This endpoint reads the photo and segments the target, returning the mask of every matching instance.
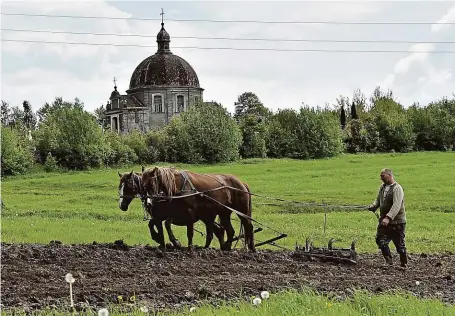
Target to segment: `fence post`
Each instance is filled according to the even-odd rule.
[[[323,199],[324,216],[324,220],[323,233],[324,240],[325,239],[326,231],[327,215],[326,207],[327,205],[324,201]]]

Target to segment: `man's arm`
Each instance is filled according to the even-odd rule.
[[[393,189],[393,204],[390,210],[387,214],[386,216],[390,218],[392,220],[395,218],[399,211],[401,207],[404,196],[404,193],[402,187],[398,185],[396,185]]]
[[[378,194],[374,202],[370,205],[368,209],[373,212],[377,210],[376,209],[380,206],[380,200],[379,202],[380,196],[381,186],[378,191]]]

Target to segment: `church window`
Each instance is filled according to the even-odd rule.
[[[182,95],[178,95],[177,98],[177,111],[175,112],[183,112],[184,110],[184,96]]]
[[[163,97],[160,95],[154,95],[153,100],[154,108],[155,112],[159,113],[163,112]]]

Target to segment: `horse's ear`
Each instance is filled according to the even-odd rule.
[[[120,172],[118,172],[119,177],[121,178],[122,176]]]
[[[132,170],[130,174],[130,178],[132,176],[134,171]]]
[[[142,166],[142,174],[144,172],[145,168],[146,167]]]

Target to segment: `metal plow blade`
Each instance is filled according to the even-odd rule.
[[[322,261],[328,261],[355,264],[357,263],[357,253],[355,249],[356,239],[352,241],[350,248],[337,248],[333,247],[333,243],[337,241],[337,240],[333,238],[329,240],[327,247],[315,247],[313,243],[310,238],[306,238],[305,246],[298,246],[296,243],[295,249],[292,253],[291,256],[295,258],[302,259],[310,260],[319,259]]]

